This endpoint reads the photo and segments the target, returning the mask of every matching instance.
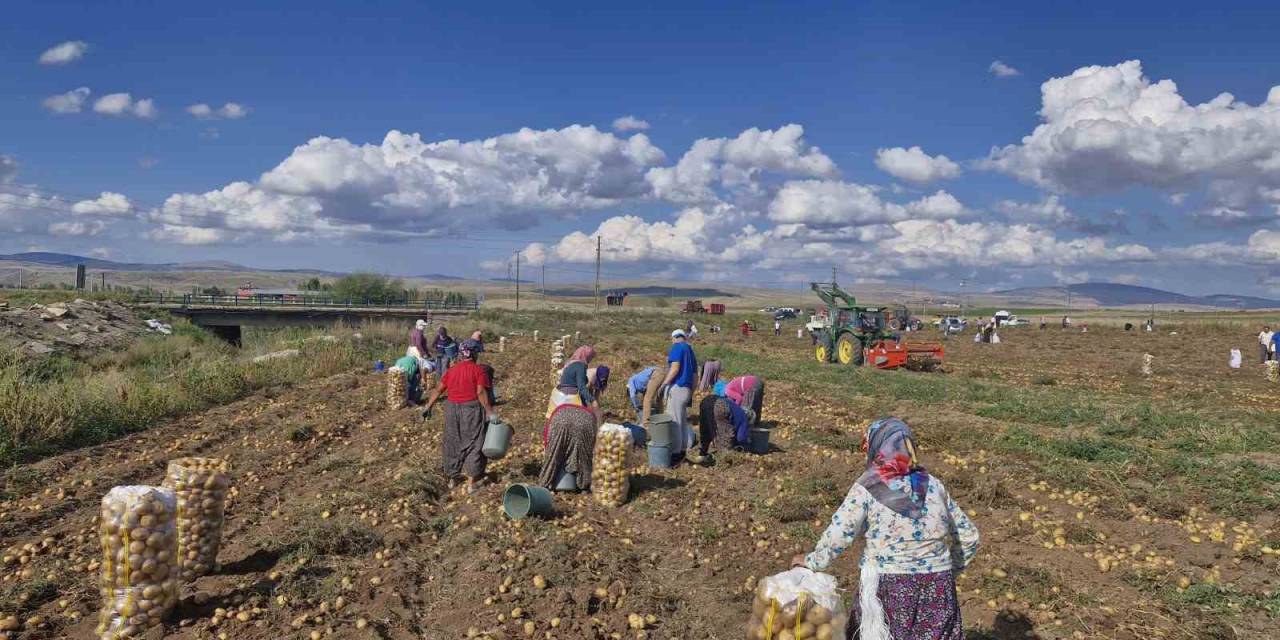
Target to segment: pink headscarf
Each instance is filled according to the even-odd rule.
[[[594,348],[588,345],[584,345],[577,348],[573,353],[568,362],[581,362],[585,364],[590,363],[596,354]]]

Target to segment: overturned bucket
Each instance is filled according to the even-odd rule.
[[[565,491],[570,492],[578,490],[576,474],[563,469],[558,476],[555,487],[555,491]]]
[[[552,514],[552,493],[539,486],[524,484],[513,484],[506,489],[503,496],[503,510],[508,517],[514,520],[519,520],[531,515],[544,516]]]
[[[752,453],[764,455],[770,451],[769,430],[761,428],[751,428],[749,434],[749,446]]]
[[[493,460],[500,459],[505,456],[509,448],[513,432],[512,427],[496,418],[489,422],[482,447],[482,452],[486,458]]]
[[[661,445],[651,444],[648,447],[648,463],[651,468],[662,469],[668,469],[672,468],[672,456],[670,447]]]
[[[649,417],[647,424],[648,435],[650,444],[669,448],[674,443],[675,423],[671,416],[667,414],[654,414]]]

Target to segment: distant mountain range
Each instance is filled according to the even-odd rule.
[[[1193,296],[1146,287],[1124,284],[1092,282],[1054,287],[1030,287],[994,292],[994,294],[1008,299],[1009,306],[1033,306],[1050,304],[1054,306],[1065,306],[1069,292],[1074,306],[1092,304],[1102,307],[1114,307],[1140,305],[1175,305],[1246,309],[1280,308],[1280,300],[1251,296],[1220,294]]]

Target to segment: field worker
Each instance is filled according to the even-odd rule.
[[[443,376],[448,370],[456,350],[456,342],[448,333],[447,327],[442,326],[438,329],[433,345],[435,352],[436,371],[438,375]]]
[[[668,369],[662,383],[668,387],[666,394],[666,410],[675,423],[675,434],[672,450],[673,459],[678,460],[683,457],[686,450],[692,444],[693,434],[688,421],[688,409],[692,403],[693,392],[697,376],[697,361],[692,347],[687,343],[685,333],[678,329],[671,333],[672,345],[668,357]]]
[[[738,403],[723,395],[725,383],[716,384],[716,392],[703,398],[699,406],[699,456],[689,455],[690,461],[696,463],[710,462],[710,449],[713,443],[718,450],[725,450],[733,448],[746,448],[749,443],[749,434],[750,422],[747,414]]]
[[[745,338],[749,338],[751,328],[748,321],[744,320],[740,326],[741,335]]]
[[[1264,363],[1270,358],[1273,351],[1272,342],[1274,334],[1267,325],[1264,325],[1258,336],[1259,346],[1260,362]]]
[[[704,362],[700,373],[697,388],[698,393],[706,393],[711,391],[719,380],[719,376],[721,369],[721,364],[719,360],[712,359]]]
[[[1274,332],[1271,337],[1269,348],[1269,357],[1272,361],[1277,359],[1277,351],[1280,346],[1280,332]]]
[[[565,367],[561,370],[561,374],[556,387],[552,391],[549,401],[546,416],[549,419],[554,409],[563,404],[569,404],[593,408],[597,406],[589,384],[588,366],[596,354],[595,349],[587,344],[579,347],[574,351]]]
[[[420,359],[411,355],[406,355],[396,361],[394,367],[400,369],[406,381],[406,389],[405,404],[412,406],[421,404],[421,374]]]
[[[764,383],[762,379],[753,375],[745,375],[731,379],[725,386],[725,395],[745,409],[749,411],[751,416],[751,428],[758,428],[760,424],[764,391]]]
[[[961,508],[951,499],[942,483],[918,465],[910,426],[898,418],[886,418],[870,423],[865,436],[866,470],[853,485],[811,554],[794,558],[793,564],[824,572],[861,532],[866,535],[865,549],[860,566],[860,597],[855,597],[848,628],[849,637],[924,640],[959,640],[964,638],[955,575],[973,559],[979,543],[978,531]]]
[[[699,331],[695,323],[691,320],[688,324],[687,335],[688,339],[692,340],[697,338],[699,334]]]
[[[410,334],[410,345],[406,354],[421,359],[425,359],[431,357],[431,352],[428,347],[425,335],[425,331],[428,326],[426,320],[420,319],[415,322],[414,328]]]
[[[652,413],[662,413],[665,409],[665,400],[667,388],[663,384],[667,370],[665,362],[662,366],[648,367],[631,377],[628,381],[628,392],[631,398],[632,406],[636,409],[639,422],[645,424]]]
[[[781,321],[775,318],[774,324],[774,328],[775,336],[781,336],[781,328],[782,326]]]
[[[447,396],[444,413],[443,452],[443,469],[452,486],[457,486],[461,478],[465,476],[467,493],[473,493],[484,485],[487,460],[481,450],[486,430],[486,419],[492,420],[497,417],[487,392],[492,383],[476,361],[484,347],[468,339],[459,348],[460,361],[444,374],[428,401],[423,416],[429,418],[434,406],[443,393]]]
[[[628,377],[627,386],[628,397],[633,408],[635,409],[638,419],[643,423],[646,417],[646,412],[642,404],[645,396],[645,391],[648,386],[650,381],[658,370],[658,367],[650,366],[641,370],[629,378]],[[659,377],[665,376],[665,372],[659,375]]]
[[[544,456],[537,483],[548,490],[554,490],[562,472],[575,473],[578,490],[589,489],[593,466],[593,451],[599,422],[595,413],[581,406],[566,404],[556,407],[544,428]]]

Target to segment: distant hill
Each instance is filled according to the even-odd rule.
[[[1203,296],[1193,296],[1147,287],[1113,283],[1095,283],[1091,282],[1057,287],[1032,287],[993,292],[998,296],[1006,298],[1011,306],[1033,306],[1041,304],[1064,305],[1069,292],[1074,305],[1086,306],[1091,304],[1103,307],[1118,307],[1136,305],[1173,305],[1218,307],[1248,309],[1280,308],[1280,300],[1249,296],[1218,294]]]

